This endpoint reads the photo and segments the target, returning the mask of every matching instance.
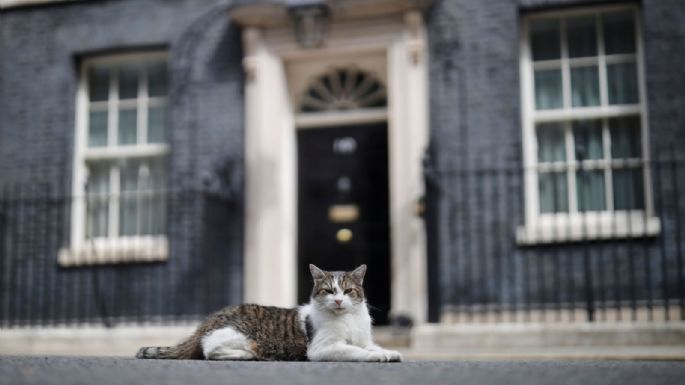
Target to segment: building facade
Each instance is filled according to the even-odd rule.
[[[2,260],[2,322],[7,325],[98,320],[106,321],[194,318],[222,306],[246,301],[292,307],[308,298],[308,262],[332,269],[350,269],[361,263],[369,264],[368,292],[378,323],[474,321],[490,317],[516,320],[519,312],[538,317],[595,319],[685,319],[683,251],[685,199],[680,198],[685,118],[681,109],[685,90],[683,24],[685,6],[676,0],[610,1],[577,0],[295,1],[83,0],[85,1],[0,1],[0,228]]]

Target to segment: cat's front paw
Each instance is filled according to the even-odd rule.
[[[371,362],[388,362],[388,358],[384,351],[380,350],[376,351],[370,351],[367,356],[366,361]]]
[[[373,362],[400,362],[403,360],[402,356],[399,352],[392,350],[381,349],[375,350],[370,351],[368,361]]]
[[[392,350],[387,350],[383,351],[385,352],[387,359],[388,362],[402,362],[403,358],[400,352]]]

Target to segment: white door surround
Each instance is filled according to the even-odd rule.
[[[303,49],[298,47],[289,24],[265,25],[258,12],[232,12],[233,21],[243,25],[246,111],[245,143],[246,195],[245,222],[245,301],[278,306],[291,307],[297,305],[297,235],[296,130],[316,124],[340,124],[384,120],[388,121],[391,246],[391,315],[409,315],[417,323],[425,323],[427,308],[425,234],[423,220],[416,215],[417,202],[423,194],[422,156],[428,139],[426,35],[420,10],[393,8],[389,14],[379,14],[375,7],[374,17],[337,20],[334,11],[328,37],[323,48]],[[371,72],[385,83],[388,94],[388,111],[380,111],[300,114],[296,113],[299,96],[310,80],[330,68],[349,65]],[[385,3],[406,3],[384,0]]]

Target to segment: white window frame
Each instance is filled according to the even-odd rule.
[[[141,138],[147,138],[147,119],[148,107],[152,105],[166,105],[168,96],[158,97],[148,97],[147,89],[148,83],[146,78],[139,82],[139,95],[134,102],[124,101],[124,103],[135,103],[137,111],[138,143],[130,145],[95,147],[88,147],[88,131],[90,104],[88,98],[88,70],[93,65],[126,63],[139,61],[168,60],[168,54],[162,50],[152,52],[116,54],[85,59],[80,65],[78,86],[76,96],[76,118],[72,186],[70,246],[59,251],[58,263],[63,266],[74,266],[96,264],[162,261],[168,259],[168,241],[165,234],[159,235],[120,236],[116,233],[118,229],[118,209],[108,211],[116,213],[108,216],[108,236],[86,239],[86,222],[85,191],[87,179],[87,161],[125,158],[129,159],[164,156],[169,153],[169,143],[146,143]],[[108,100],[94,103],[102,103],[110,111],[117,111],[120,101],[118,97],[117,74],[110,78],[109,95]],[[108,143],[116,143],[116,130],[111,128],[118,126],[118,114],[109,113],[108,118]],[[113,167],[110,173],[110,186],[114,185],[113,196],[118,194],[118,179],[111,174],[120,172],[117,167]]]
[[[654,215],[649,162],[649,135],[647,99],[644,70],[643,31],[640,16],[640,7],[633,5],[585,7],[569,10],[543,12],[526,15],[521,19],[520,52],[520,65],[523,150],[524,172],[525,224],[517,229],[516,238],[518,244],[533,244],[571,242],[589,239],[605,239],[654,236],[660,232],[660,222]],[[541,167],[537,162],[536,124],[547,122],[559,122],[569,126],[573,120],[630,116],[639,115],[641,124],[642,159],[636,161],[643,164],[644,210],[611,211],[609,206],[606,211],[590,212],[577,212],[575,178],[569,178],[568,189],[570,195],[568,213],[539,213],[538,171]],[[529,26],[533,20],[584,15],[597,15],[598,58],[568,58],[564,28],[561,28],[561,59],[551,63],[557,65],[561,62],[562,76],[563,108],[551,110],[535,110],[534,67],[530,45]],[[635,21],[636,53],[628,55],[611,55],[612,63],[624,60],[635,60],[637,67],[639,103],[632,105],[608,105],[608,88],[602,32],[599,15],[603,12],[628,11],[633,13]],[[586,107],[571,107],[570,61],[599,63],[600,106]],[[567,166],[562,166],[563,171],[577,168],[579,162],[567,158]],[[606,191],[609,200],[613,199],[612,181],[608,179]],[[605,157],[599,162],[626,162],[608,159],[608,148],[604,148]],[[539,68],[549,63],[544,61],[534,64]],[[603,135],[607,136],[608,128],[603,123]],[[607,146],[606,137],[602,145]],[[594,161],[583,161],[584,165]],[[566,138],[566,143],[573,142]],[[572,149],[566,152],[573,153]]]

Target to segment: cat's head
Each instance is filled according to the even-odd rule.
[[[320,269],[311,263],[309,266],[312,277],[314,281],[314,285],[311,296],[312,304],[321,309],[324,309],[336,314],[342,314],[354,309],[365,302],[365,297],[363,287],[363,281],[367,266],[363,264],[352,271],[325,271]]]

